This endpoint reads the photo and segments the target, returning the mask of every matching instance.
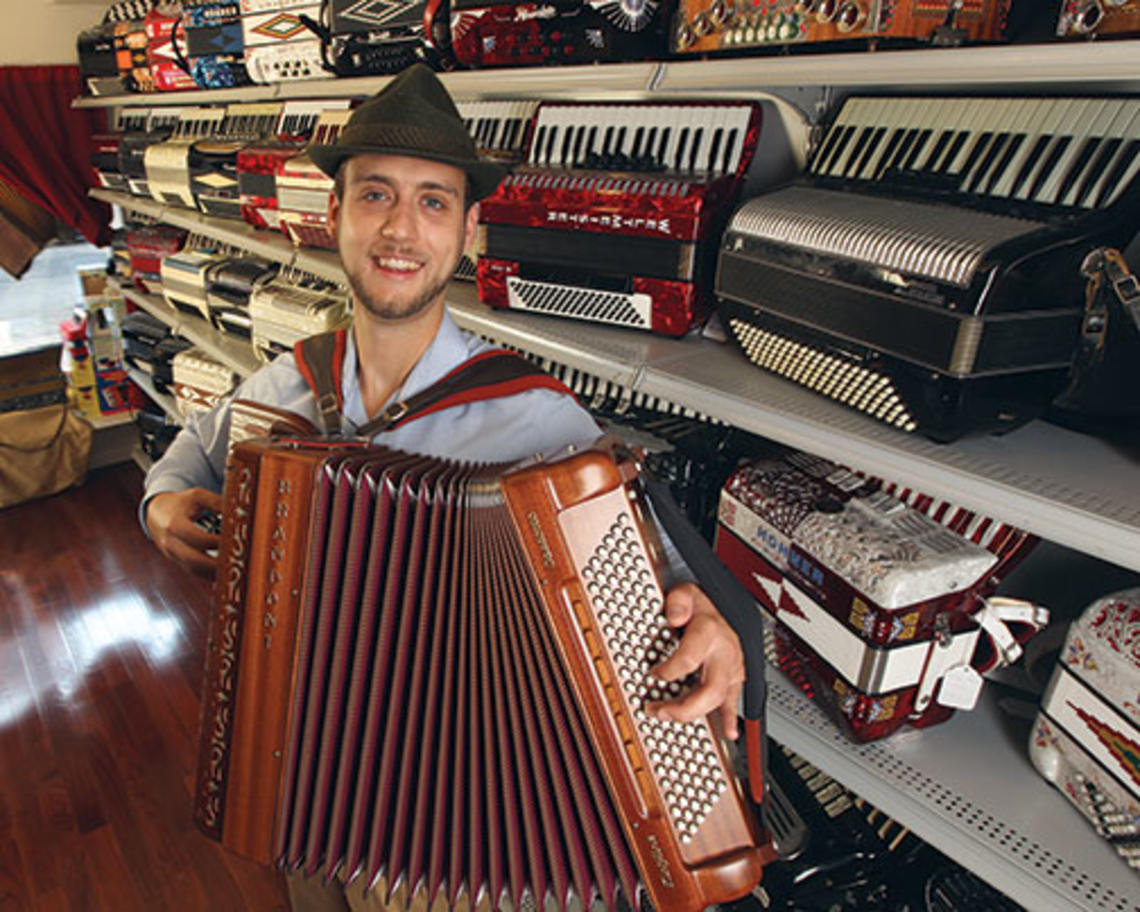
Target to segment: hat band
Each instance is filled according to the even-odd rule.
[[[361,147],[375,146],[377,153],[393,150],[404,150],[459,159],[478,160],[474,146],[469,137],[463,142],[434,130],[413,124],[372,123],[366,124],[347,125],[335,145]]]

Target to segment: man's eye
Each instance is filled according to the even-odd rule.
[[[432,197],[426,197],[423,204],[430,209],[438,210],[442,210],[446,208],[446,201],[440,198]]]
[[[386,198],[386,193],[378,190],[372,190],[365,193],[363,198],[367,201],[379,201]]]

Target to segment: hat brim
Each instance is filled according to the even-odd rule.
[[[490,195],[509,172],[508,168],[500,163],[431,153],[423,150],[370,144],[351,145],[331,144],[327,145],[313,144],[304,151],[321,171],[334,178],[342,162],[357,155],[376,154],[402,155],[444,163],[462,170],[468,177],[468,202],[476,202]]]

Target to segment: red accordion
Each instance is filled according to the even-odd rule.
[[[467,466],[345,441],[259,437],[234,444],[227,473],[217,595],[210,626],[196,809],[199,826],[234,851],[265,862],[372,883],[383,873],[388,888],[434,903],[524,901],[598,896],[611,911],[622,894],[636,904],[642,888],[662,911],[691,912],[753,890],[772,854],[710,720],[685,725],[655,721],[643,711],[644,701],[667,698],[679,688],[652,683],[647,671],[673,647],[675,635],[661,617],[663,595],[654,572],[661,546],[645,523],[633,463],[603,448],[521,468]]]
[[[161,291],[161,265],[163,258],[181,250],[189,233],[184,229],[163,225],[148,225],[128,231],[126,241],[130,262],[133,284],[142,291],[148,293],[157,293]]]
[[[711,285],[716,243],[752,159],[760,128],[760,107],[752,102],[590,104],[592,103],[540,103],[528,147],[526,166],[516,169],[480,207],[478,295],[487,304],[644,329],[678,337],[703,322],[711,309]]]
[[[790,451],[743,463],[722,491],[715,551],[777,623],[772,628],[776,663],[795,684],[823,705],[848,735],[861,742],[881,738],[906,725],[923,727],[947,720],[955,709],[971,709],[980,693],[983,672],[1018,659],[1022,643],[1047,623],[1049,613],[1035,604],[991,596],[1001,578],[1036,542],[1028,533],[919,494],[904,502],[889,486],[809,454]]]

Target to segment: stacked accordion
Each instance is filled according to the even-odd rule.
[[[685,725],[652,719],[644,705],[680,692],[647,676],[673,647],[675,635],[661,617],[663,595],[654,570],[662,557],[630,459],[618,451],[595,449],[525,467],[466,466],[340,439],[242,437],[266,425],[260,406],[235,403],[236,440],[227,473],[217,595],[210,627],[196,806],[198,824],[230,849],[264,862],[371,884],[431,902],[489,901],[491,906],[599,901],[614,910],[621,895],[636,907],[643,889],[659,910],[697,910],[753,890],[771,853],[711,720]]]

